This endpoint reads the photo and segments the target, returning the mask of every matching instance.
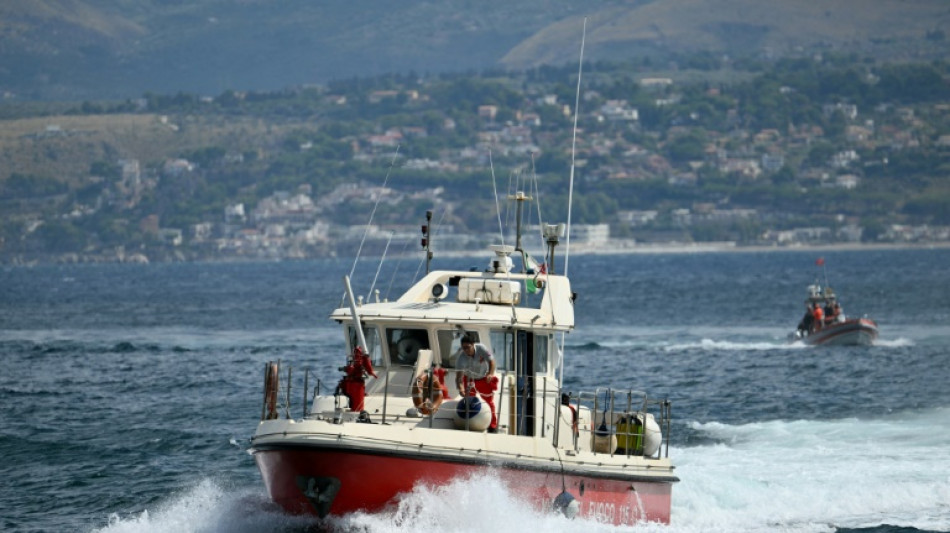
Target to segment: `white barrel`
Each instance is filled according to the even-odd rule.
[[[454,413],[454,422],[457,429],[476,431],[485,431],[491,423],[491,415],[489,406],[484,402],[473,396],[469,396],[459,400]]]
[[[643,421],[644,425],[643,446],[643,451],[644,455],[649,456],[654,455],[658,450],[662,442],[662,431],[652,415],[648,413]]]

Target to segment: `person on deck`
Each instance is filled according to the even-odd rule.
[[[834,302],[827,305],[824,311],[824,321],[825,325],[833,324],[839,321],[840,309],[838,302]]]
[[[813,316],[813,325],[814,331],[820,330],[823,324],[824,314],[822,307],[816,301],[813,306],[812,312]]]
[[[806,311],[798,326],[799,334],[800,337],[803,337],[812,331],[813,321],[814,320],[811,307],[806,304]]]
[[[478,395],[489,407],[491,411],[491,422],[487,432],[497,433],[497,419],[494,402],[494,392],[498,386],[498,379],[495,375],[496,365],[494,357],[490,351],[484,344],[476,343],[473,337],[467,334],[462,337],[460,352],[456,360],[456,384],[460,394],[472,396]]]
[[[846,318],[841,307],[839,303],[835,302],[833,308],[834,322],[840,323],[846,321]]]
[[[825,325],[832,323],[832,319],[833,307],[834,301],[828,300],[825,304],[823,308],[824,322]]]

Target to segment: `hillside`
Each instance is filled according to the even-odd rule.
[[[950,25],[950,6],[943,0],[832,0],[817,7],[810,0],[630,0],[592,0],[581,6],[568,0],[539,0],[513,3],[503,0],[465,0],[384,2],[225,0],[34,0],[0,3],[0,94],[6,100],[44,99],[75,100],[136,97],[146,92],[219,94],[225,90],[264,90],[358,76],[414,71],[422,74],[502,67],[518,69],[543,64],[559,65],[576,61],[581,21],[589,16],[587,57],[593,60],[649,57],[658,61],[699,50],[741,57],[829,50],[852,51],[894,59],[921,59],[946,56],[948,44],[944,35]]]
[[[601,225],[598,235],[649,243],[733,243],[737,245],[773,245],[950,242],[950,104],[950,62],[853,63],[836,56],[749,63],[746,71],[724,60],[708,74],[733,82],[686,81],[657,78],[641,64],[599,62],[594,76],[585,77],[575,145],[568,108],[576,95],[565,82],[577,66],[551,67],[508,76],[493,73],[422,78],[390,75],[332,82],[329,86],[267,92],[225,93],[211,99],[192,94],[150,95],[141,102],[32,103],[0,119],[0,214],[0,264],[43,261],[186,260],[348,255],[370,210],[378,225],[368,246],[380,252],[387,232],[398,231],[418,242],[418,226],[406,224],[406,213],[438,209],[441,226],[484,238],[495,229],[496,174],[518,181],[531,176],[546,199],[545,220],[567,219],[567,171],[574,161],[580,187],[571,204],[574,223]],[[446,238],[454,246],[469,247],[458,239]],[[686,63],[704,55],[683,56]]]
[[[941,50],[946,50],[942,32],[950,28],[950,3],[930,0],[883,0],[872,2],[860,0],[834,0],[817,4],[810,0],[757,1],[739,0],[658,0],[605,6],[588,14],[587,57],[614,60],[649,54],[708,52],[742,57],[750,54],[780,56],[818,50],[856,52],[873,57],[910,59],[928,56],[938,57]],[[576,52],[577,29],[581,24],[582,16],[573,16],[548,26],[512,49],[499,62],[511,68],[523,68],[546,63],[559,63]]]

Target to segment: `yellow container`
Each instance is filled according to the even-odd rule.
[[[616,427],[618,453],[643,454],[643,426],[640,420],[635,417],[631,418],[624,418],[619,421]]]

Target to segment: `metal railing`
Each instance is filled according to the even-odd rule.
[[[658,459],[668,456],[671,425],[671,402],[666,399],[652,399],[643,391],[606,388],[598,388],[593,392],[582,392],[562,396],[565,404],[571,407],[578,421],[575,432],[575,450],[588,449],[595,453],[616,454]]]
[[[292,418],[293,401],[292,396],[294,376],[293,367],[289,365],[285,365],[279,360],[267,362],[265,366],[261,420],[279,418],[281,413],[288,419]],[[305,367],[303,371],[302,400],[302,414],[304,418],[310,415],[310,406],[320,393],[323,383],[309,368]],[[310,384],[312,376],[316,381],[311,391]]]
[[[554,446],[563,449],[615,455],[638,456],[657,459],[668,457],[671,426],[671,401],[664,399],[652,399],[645,392],[632,389],[597,388],[592,392],[565,393],[556,383],[544,378],[530,380],[533,389],[524,387],[524,382],[510,381],[507,373],[501,372],[501,388],[494,394],[500,431],[504,433],[551,439]],[[295,407],[292,397],[295,385],[302,389],[301,400],[302,409],[297,408],[304,418],[322,413],[312,413],[311,408],[324,387],[322,381],[307,367],[303,368],[301,377],[294,373],[292,366],[273,361],[266,363],[261,419],[292,418]],[[434,411],[426,416],[429,427],[433,427]],[[336,411],[345,398],[337,398],[334,393]],[[434,378],[430,371],[427,375],[430,384]],[[384,394],[391,392],[388,384],[383,390]],[[383,403],[383,421],[387,420]]]

